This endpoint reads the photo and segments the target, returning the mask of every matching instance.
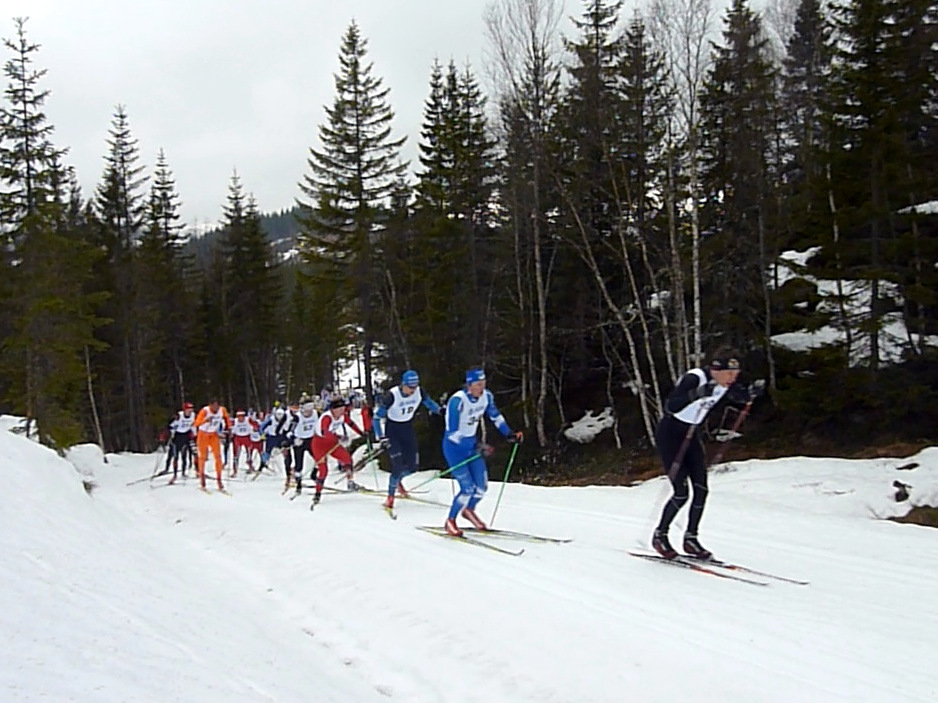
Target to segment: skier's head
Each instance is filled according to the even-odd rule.
[[[484,369],[480,367],[474,367],[467,370],[465,375],[466,387],[469,394],[476,398],[480,398],[486,387],[486,377]]]
[[[721,386],[727,387],[733,384],[739,375],[741,366],[738,357],[732,348],[728,347],[720,347],[710,356],[711,360],[708,365],[711,377]]]
[[[413,370],[407,370],[402,374],[401,383],[401,387],[407,387],[411,389],[416,389],[419,385],[419,376],[417,372]]]
[[[330,410],[334,416],[337,416],[344,413],[346,409],[348,403],[344,398],[340,397],[336,397],[330,402],[329,406]]]
[[[236,418],[243,420],[246,416],[246,412],[242,409],[238,409],[236,412]]]
[[[301,411],[304,417],[311,417],[315,409],[314,402],[305,402],[301,407]]]
[[[278,406],[274,410],[274,416],[277,420],[281,420],[284,416],[285,411],[283,407]]]
[[[212,412],[217,412],[220,407],[220,401],[216,398],[212,398],[209,403],[209,407]]]
[[[183,410],[186,414],[190,414],[194,409],[194,405],[190,402],[185,402],[183,405]]]

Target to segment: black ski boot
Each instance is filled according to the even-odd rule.
[[[678,554],[671,545],[666,531],[659,530],[655,530],[652,541],[652,548],[661,555],[664,559],[673,559],[678,556]]]
[[[694,558],[702,560],[710,560],[713,556],[712,552],[703,547],[698,540],[696,534],[687,533],[684,535],[683,548],[685,554]]]

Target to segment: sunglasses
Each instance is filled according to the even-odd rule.
[[[718,370],[740,370],[740,362],[735,358],[726,358],[724,359],[714,359],[710,364],[711,369]]]

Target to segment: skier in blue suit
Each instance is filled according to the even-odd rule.
[[[524,439],[521,431],[513,432],[496,406],[493,395],[486,387],[486,375],[482,368],[471,368],[466,373],[466,386],[452,395],[447,402],[445,411],[446,425],[442,444],[445,459],[450,467],[462,464],[453,470],[451,476],[459,482],[460,490],[454,499],[445,524],[446,533],[455,536],[463,536],[463,531],[456,525],[456,517],[460,513],[480,531],[488,528],[475,512],[475,508],[486,492],[487,486],[487,466],[483,458],[491,453],[491,448],[480,443],[476,438],[483,415],[487,415],[499,431],[512,443],[519,443]]]

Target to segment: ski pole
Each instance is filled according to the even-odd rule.
[[[513,446],[506,468],[502,483],[489,524],[489,528],[493,525],[502,496],[514,461],[517,450],[519,445],[516,442]]]
[[[730,431],[730,439],[723,443],[708,465],[715,465],[721,462],[725,453],[727,444],[731,441],[733,437],[747,416],[754,401],[755,397],[752,395],[738,415]]]
[[[376,449],[370,449],[353,465],[352,470],[353,475],[364,468],[375,459],[384,454],[386,450],[379,445]],[[375,470],[375,485],[377,485],[377,478],[376,467]],[[337,483],[341,480],[341,478],[334,482]]]
[[[408,489],[411,492],[431,482],[436,479],[446,475],[458,468],[471,462],[480,457],[480,453],[475,453],[475,454],[445,470],[436,472],[432,477],[415,486]]]

